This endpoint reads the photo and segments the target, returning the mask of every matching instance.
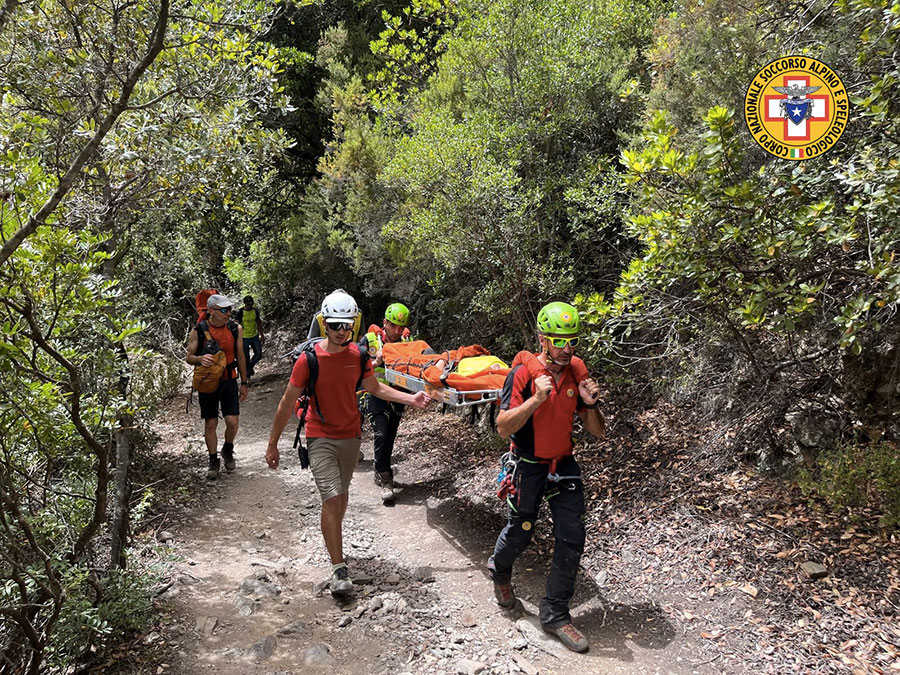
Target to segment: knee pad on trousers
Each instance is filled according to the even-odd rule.
[[[558,533],[557,546],[563,546],[580,557],[583,553],[586,539],[585,527],[581,521],[576,521],[559,525]]]
[[[533,536],[535,521],[533,518],[517,517],[509,520],[510,527],[507,533],[507,539],[511,546],[512,546],[520,552],[525,549],[530,542]]]

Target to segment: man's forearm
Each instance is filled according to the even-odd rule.
[[[286,394],[280,402],[274,418],[269,440],[269,445],[277,444],[278,441],[293,412],[293,403]]]
[[[586,408],[581,411],[581,417],[588,432],[594,436],[600,438],[604,437],[606,433],[606,424],[605,419],[599,408]]]
[[[385,401],[395,402],[407,405],[411,403],[414,395],[408,393],[399,391],[388,386],[380,382],[378,388],[374,391],[369,393]]]
[[[501,437],[507,438],[520,429],[535,412],[542,402],[535,397],[531,397],[515,408],[501,412],[498,416],[497,421],[497,430]]]

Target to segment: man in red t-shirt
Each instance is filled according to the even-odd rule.
[[[198,392],[201,417],[204,421],[204,436],[208,451],[208,462],[207,479],[216,480],[223,459],[227,473],[235,469],[234,443],[239,425],[240,402],[247,398],[247,368],[242,342],[242,328],[230,319],[234,303],[225,296],[214,294],[207,299],[208,318],[200,321],[191,332],[187,349],[186,362],[191,365],[211,366],[215,360],[209,349],[216,346],[225,353],[227,366],[216,391],[208,393]],[[217,452],[217,428],[220,405],[225,424],[225,430],[221,461]],[[210,347],[203,328],[207,330],[215,345]],[[240,388],[238,384],[238,374],[240,378]]]
[[[322,420],[311,405],[308,411],[306,431],[310,467],[322,499],[321,529],[332,564],[331,590],[333,594],[347,594],[353,587],[343,554],[342,543],[342,523],[348,503],[350,482],[359,457],[361,422],[355,389],[360,378],[361,360],[359,348],[352,340],[352,332],[358,309],[351,296],[343,294],[333,302],[322,303],[326,331],[325,340],[315,345],[318,373],[315,385],[315,393]],[[307,357],[305,353],[296,360],[290,379],[275,415],[266,454],[267,463],[273,470],[279,466],[280,454],[277,443],[294,410],[294,405],[309,380],[309,367]],[[414,395],[393,389],[377,380],[370,361],[366,359],[361,385],[370,395],[422,409],[432,400],[422,391]]]
[[[530,542],[542,499],[546,497],[552,514],[555,541],[553,561],[538,615],[544,630],[556,636],[570,649],[581,652],[588,649],[587,639],[572,623],[568,605],[573,595],[575,579],[585,542],[583,488],[580,469],[573,456],[572,432],[574,415],[578,414],[589,432],[598,438],[605,434],[605,421],[598,407],[599,388],[574,354],[580,328],[580,319],[576,309],[567,303],[553,302],[541,309],[537,321],[541,351],[531,367],[519,365],[510,372],[503,388],[496,428],[502,437],[511,439],[516,462],[513,477],[514,491],[507,500],[510,510],[508,523],[500,534],[488,564],[494,584],[496,600],[501,607],[512,608],[517,603],[511,583],[513,563]],[[583,378],[579,381],[572,366],[576,360]]]

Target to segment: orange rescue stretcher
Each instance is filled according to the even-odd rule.
[[[389,384],[411,392],[423,391],[432,398],[450,406],[469,406],[499,401],[504,383],[510,368],[498,358],[491,355],[488,350],[479,345],[464,346],[454,350],[436,352],[424,341],[385,343],[382,352],[385,368],[385,378]]]

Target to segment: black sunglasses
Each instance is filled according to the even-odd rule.
[[[353,322],[326,322],[326,326],[331,329],[335,331],[350,331],[353,327]]]
[[[233,308],[230,306],[226,307],[220,307],[216,308],[218,311],[224,314],[227,314],[231,312]]]

